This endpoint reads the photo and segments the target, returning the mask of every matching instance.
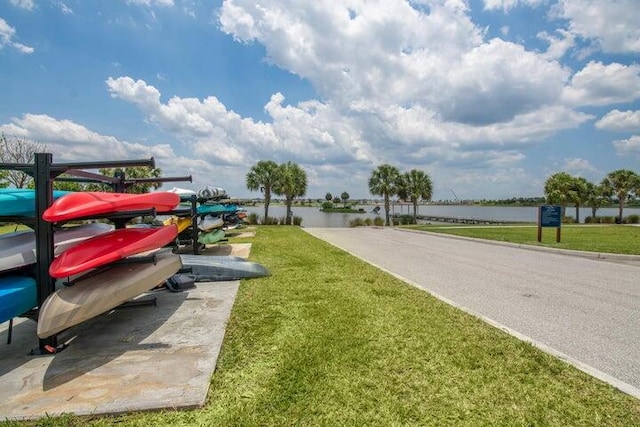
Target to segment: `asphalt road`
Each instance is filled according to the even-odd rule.
[[[524,339],[640,399],[640,265],[624,264],[460,239],[424,233],[416,233],[387,228],[304,228],[311,234],[351,253],[466,311],[478,316],[520,338]]]

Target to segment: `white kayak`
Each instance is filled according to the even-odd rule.
[[[217,216],[206,215],[198,220],[198,229],[202,231],[211,231],[224,225],[224,221],[221,217]]]
[[[0,235],[0,271],[5,271],[17,269],[36,263],[36,243],[35,232],[32,230],[26,230],[7,233]],[[67,227],[54,231],[54,256],[58,256],[67,249],[87,239],[112,230],[114,226],[104,223],[92,223],[71,227]]]

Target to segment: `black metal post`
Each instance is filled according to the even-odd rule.
[[[35,221],[36,253],[37,261],[35,274],[38,287],[38,304],[40,308],[48,296],[55,291],[55,281],[49,274],[49,267],[54,257],[53,232],[52,224],[47,222],[42,219],[43,212],[51,205],[53,198],[51,175],[52,153],[35,153],[35,168],[34,172],[35,188]],[[54,335],[45,339],[40,339],[39,344],[40,353],[48,353],[46,346],[57,348],[57,336]]]

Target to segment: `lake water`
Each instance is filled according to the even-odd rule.
[[[485,220],[523,222],[537,222],[538,207],[505,207],[483,206],[443,205],[419,205],[418,214],[455,218],[463,218]],[[365,214],[333,213],[321,212],[319,207],[313,207],[293,206],[293,215],[303,218],[302,227],[348,227],[350,221],[356,218],[374,218],[378,216],[384,218],[384,209],[382,205],[379,215],[371,212],[375,205],[356,206],[365,210]],[[269,216],[280,218],[286,216],[286,207],[281,205],[269,205]],[[405,205],[392,207],[391,213],[402,214],[413,214],[413,207]],[[617,216],[618,212],[617,208],[602,208],[597,211],[597,216]],[[264,205],[246,206],[247,212],[258,214],[261,218],[264,214]],[[580,208],[580,219],[583,223],[585,218],[591,215],[591,208]],[[634,214],[640,215],[640,208],[624,208],[623,216]],[[566,212],[567,216],[575,217],[575,208],[569,207]]]

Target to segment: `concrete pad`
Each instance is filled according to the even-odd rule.
[[[256,234],[255,231],[240,231],[236,232],[227,232],[224,236],[231,238],[250,238],[255,237]]]
[[[251,243],[239,243],[229,244],[222,243],[218,244],[212,245],[207,245],[204,250],[200,251],[202,255],[229,255],[236,256],[244,258],[248,258],[250,253]]]
[[[117,309],[72,328],[58,335],[59,343],[67,342],[70,346],[59,354],[43,356],[30,356],[29,352],[38,346],[35,322],[25,319],[16,319],[13,330],[13,343],[6,346],[8,322],[0,325],[0,419],[30,419],[66,413],[81,415],[115,413],[166,408],[192,408],[204,405],[210,381],[223,340],[225,329],[240,281],[199,283],[195,288],[176,294],[165,290],[148,293],[157,298],[157,305]]]

